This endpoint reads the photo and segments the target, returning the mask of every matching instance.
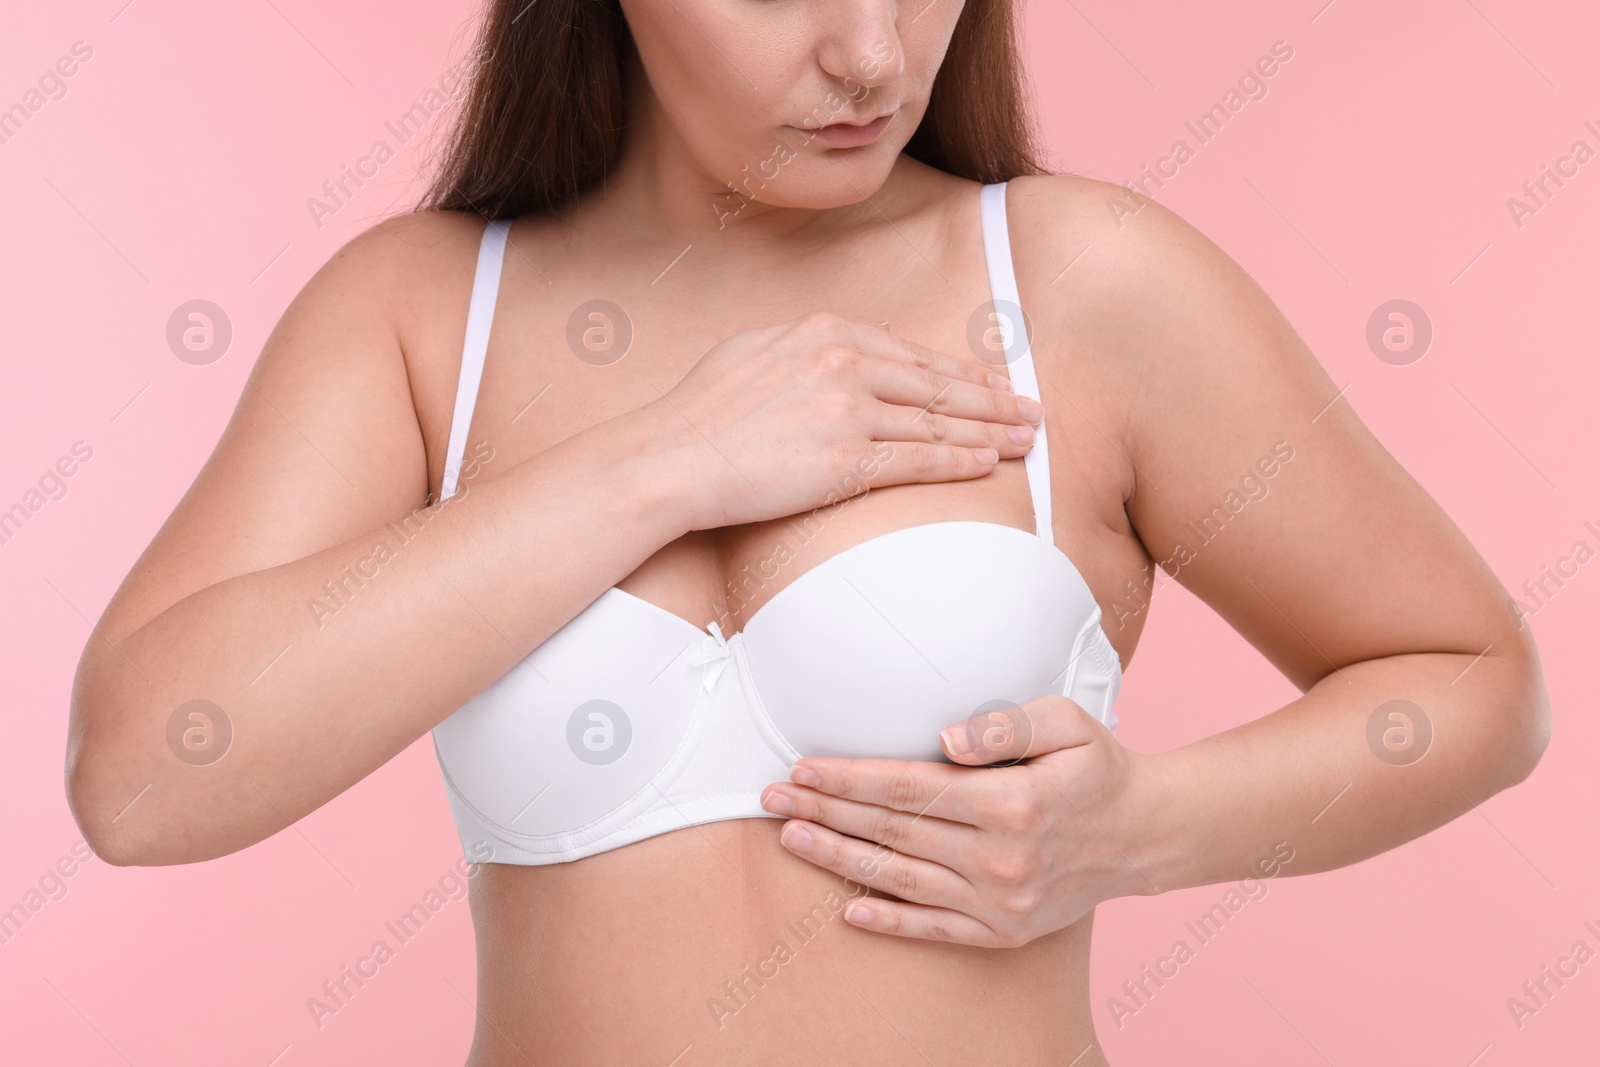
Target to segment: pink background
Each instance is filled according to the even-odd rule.
[[[1056,167],[1121,182],[1154,161],[1278,39],[1295,57],[1158,193],[1258,279],[1319,356],[1360,416],[1456,519],[1514,593],[1600,523],[1594,418],[1594,264],[1600,229],[1600,161],[1591,162],[1519,229],[1505,200],[1600,124],[1599,19],[1592,4],[1437,0],[1401,5],[1337,2],[1134,5],[1106,0],[1030,0],[1025,41]],[[70,679],[90,624],[210,452],[265,336],[300,285],[349,237],[411,201],[422,156],[410,145],[320,230],[305,204],[470,46],[471,3],[145,0],[10,5],[0,43],[0,107],[8,107],[80,39],[94,54],[0,151],[0,198],[7,204],[0,298],[0,510],[16,502],[79,439],[94,455],[1,551],[6,735],[0,755],[0,909],[19,901],[79,838],[60,785]],[[1225,893],[1222,885],[1102,906],[1091,979],[1097,1028],[1117,1067],[1179,1063],[1541,1065],[1595,1062],[1600,962],[1592,962],[1519,1029],[1505,1002],[1581,939],[1600,950],[1600,867],[1594,846],[1594,636],[1600,617],[1600,562],[1584,568],[1533,617],[1557,716],[1555,740],[1532,779],[1426,838],[1342,872],[1275,880],[1137,1014],[1116,1026],[1105,1003]],[[305,1002],[430,888],[461,854],[427,739],[323,809],[246,852],[186,868],[119,869],[91,860],[0,951],[0,1061],[86,1064],[459,1064],[473,1029],[473,949],[467,904],[454,901],[319,1030]],[[1184,590],[1165,588],[1119,705],[1124,743],[1146,752],[1171,748],[1281,706],[1295,690]],[[1431,351],[1411,366],[1385,364],[1365,344],[1367,316],[1396,297],[1419,303],[1436,329]],[[197,297],[221,304],[235,328],[231,350],[208,367],[178,361],[164,339],[172,309]]]

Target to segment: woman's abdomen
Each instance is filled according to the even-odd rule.
[[[851,927],[843,918],[844,904],[863,887],[790,855],[777,841],[780,819],[744,819],[693,826],[571,863],[534,867],[487,864],[471,882],[479,967],[478,1022],[469,1067],[535,1062],[570,1065],[857,1064],[879,1066],[995,1062],[1083,1067],[1103,1064],[1089,1018],[1088,971],[1091,917],[1018,949],[986,949],[886,936]]]

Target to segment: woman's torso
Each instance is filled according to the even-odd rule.
[[[884,937],[847,926],[839,912],[845,881],[789,854],[778,842],[779,819],[739,819],[687,827],[571,863],[531,866],[486,863],[472,882],[479,965],[479,1022],[472,1063],[656,1063],[924,1063],[1000,1058],[1013,1063],[1071,1063],[1093,1040],[1087,984],[1091,917],[1017,950],[987,950]],[[476,477],[487,479],[588,426],[644,405],[672,387],[707,349],[733,333],[824,309],[857,321],[881,323],[911,341],[968,358],[971,315],[991,298],[978,215],[978,186],[902,161],[896,197],[922,206],[842,233],[793,239],[781,260],[729,237],[681,248],[642,241],[601,201],[582,204],[571,222],[520,219],[511,232],[470,438],[494,449]],[[1008,206],[1013,255],[1049,432],[1055,542],[1077,567],[1101,606],[1111,644],[1126,664],[1144,617],[1123,582],[1142,582],[1149,562],[1122,513],[1131,477],[1126,459],[1101,428],[1118,424],[1097,386],[1093,357],[1051,328],[1051,307],[1069,298],[1051,285],[1076,252],[1036,238],[1028,213],[1050,209],[1052,179],[1013,181]],[[700,627],[715,618],[731,633],[807,569],[870,537],[920,523],[967,518],[1032,530],[1032,507],[1022,461],[1009,461],[977,481],[876,489],[833,514],[770,581],[753,586],[736,578],[769,557],[788,520],[692,533],[663,548],[618,585]],[[401,331],[437,494],[450,427],[470,274],[443,268],[436,283],[424,285]],[[569,342],[569,315],[595,299],[620,307],[634,335],[623,358]],[[462,219],[447,241],[476,250],[482,220]]]

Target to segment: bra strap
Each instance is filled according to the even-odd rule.
[[[513,220],[496,220],[489,222],[482,236],[470,300],[460,372],[441,488],[441,501],[450,498],[456,491],[468,433],[481,380],[498,292],[506,241]]]
[[[1014,392],[1043,403],[1032,357],[1030,340],[1022,312],[1010,247],[1005,200],[1006,182],[983,185],[980,194],[981,216],[986,259],[993,304],[993,322],[1001,329],[1008,372]],[[1032,499],[1038,536],[1054,545],[1051,505],[1048,446],[1045,423],[1036,427],[1036,439],[1024,462]]]

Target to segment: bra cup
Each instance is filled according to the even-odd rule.
[[[1120,657],[1104,632],[1101,613],[1097,608],[1085,622],[1075,643],[1068,679],[1059,692],[1071,699],[1114,732],[1118,721],[1113,708],[1121,685]]]
[[[951,521],[913,527],[876,538],[826,562],[816,578],[784,588],[749,621],[743,636],[744,651],[769,719],[785,740],[802,755],[944,761],[938,732],[979,712],[1060,692],[1087,614],[1099,615],[1091,593],[1068,559],[1041,538],[1016,528],[984,522]]]
[[[689,663],[696,644],[692,630],[668,615],[646,612],[609,590],[523,660],[432,730],[439,761],[450,787],[484,824],[513,837],[529,838],[574,832],[602,820],[623,821],[658,797],[651,787],[668,770],[684,739],[701,693],[701,669]]]
[[[540,864],[572,861],[685,827],[725,819],[780,818],[760,808],[759,793],[802,754],[942,761],[939,730],[976,714],[1054,693],[1069,696],[1112,728],[1121,672],[1092,594],[1074,564],[1043,537],[1007,525],[950,520],[894,531],[849,548],[788,584],[726,639],[613,586],[494,683],[436,726],[431,735],[464,852],[476,862]],[[455,491],[485,362],[511,219],[488,223],[479,247],[441,490],[444,499]],[[996,325],[1001,325],[1014,390],[1041,399],[1011,258],[1004,183],[991,183],[980,193],[980,217]],[[1025,463],[1037,531],[1052,530],[1048,437],[1043,423]]]

